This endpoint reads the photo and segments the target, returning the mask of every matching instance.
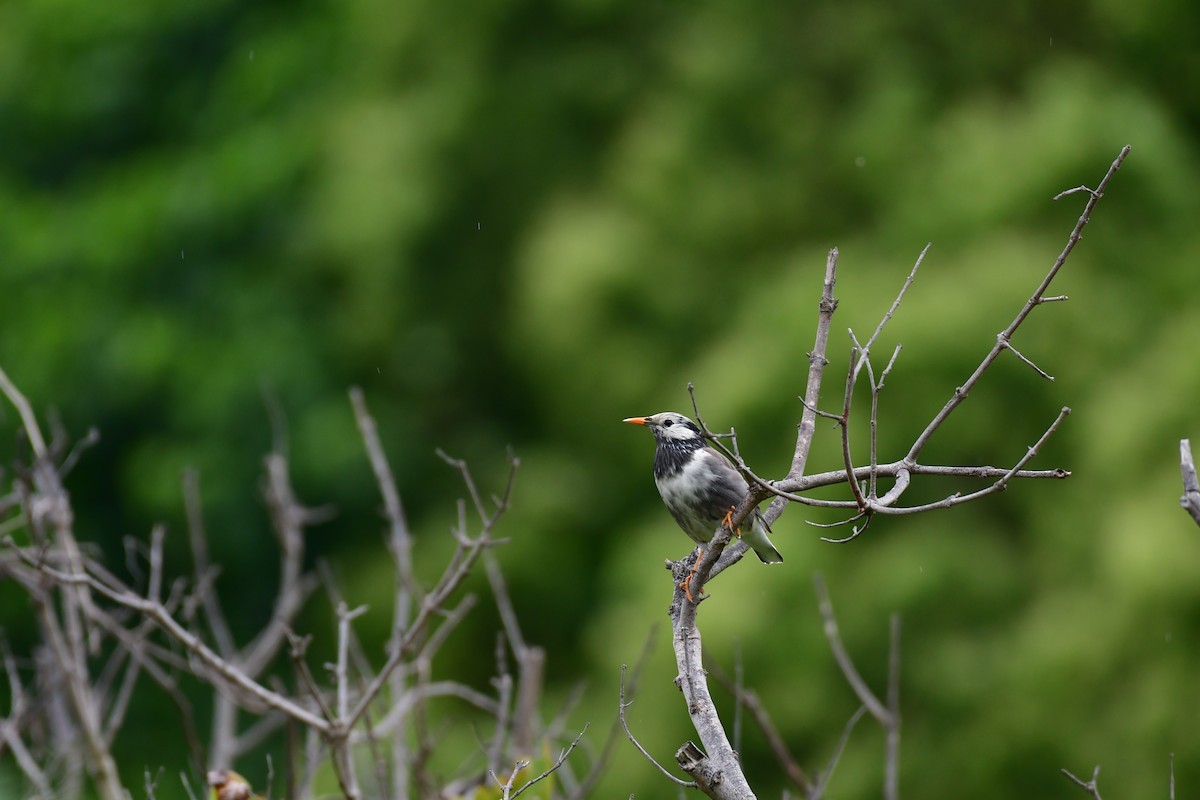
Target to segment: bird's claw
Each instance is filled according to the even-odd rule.
[[[699,558],[697,558],[689,573],[678,585],[683,589],[688,601],[694,604],[698,603],[698,599],[693,596],[690,587],[690,581],[695,574],[698,566]],[[707,595],[701,593],[699,599],[704,599]]]
[[[732,517],[737,507],[730,506],[729,510],[723,519],[722,525],[732,531],[734,535],[740,539],[742,535],[739,527],[735,529],[732,523]]]

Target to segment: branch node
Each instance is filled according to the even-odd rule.
[[[676,752],[675,757],[680,767],[694,778],[699,787],[707,793],[711,793],[711,789],[721,784],[724,778],[722,771],[713,764],[694,742],[688,740]]]
[[[1096,200],[1100,199],[1104,193],[1091,189],[1085,185],[1081,185],[1076,187],[1065,190],[1055,195],[1052,199],[1057,200],[1075,193],[1084,192],[1088,193]]]
[[[1097,782],[1100,766],[1096,765],[1093,772],[1091,780],[1085,782],[1081,779],[1065,768],[1060,769],[1062,773],[1077,785],[1090,793],[1094,800],[1102,800],[1101,796],[1099,792]]]

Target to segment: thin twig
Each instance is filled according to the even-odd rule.
[[[769,713],[756,692],[741,685],[737,680],[733,680],[716,664],[710,662],[707,666],[720,683],[736,697],[739,707],[744,706],[765,738],[775,758],[793,784],[808,797],[813,788],[813,783],[792,755],[783,737],[772,721]]]
[[[926,255],[932,246],[932,242],[926,244],[918,256],[914,265],[889,309],[881,319],[872,335],[865,345],[864,351],[869,352],[887,324],[897,311],[906,293],[913,283],[917,273]]]
[[[384,515],[389,523],[387,541],[388,549],[395,567],[395,585],[391,631],[388,648],[396,647],[409,624],[413,604],[419,596],[420,590],[413,573],[412,558],[412,539],[398,488],[381,442],[376,422],[368,410],[363,392],[359,387],[352,387],[349,394],[356,421],[383,501]],[[397,735],[391,738],[393,767],[392,774],[392,794],[396,800],[407,800],[409,788],[408,774],[410,761],[408,737]],[[407,668],[401,663],[392,672],[388,684],[393,699],[409,694]]]
[[[741,653],[740,642],[735,638],[733,643],[734,649],[734,670],[733,693],[737,702],[735,703],[733,728],[734,728],[733,746],[735,751],[741,752],[742,746],[742,713],[744,705],[741,701],[742,694],[744,689],[744,673]]]
[[[510,795],[505,795],[514,799],[519,796],[525,791],[537,783],[546,778],[562,767],[571,753],[577,746],[589,727],[589,723],[585,723],[584,727],[571,743],[568,747],[562,749],[559,755],[553,764],[541,774],[530,780]]]
[[[199,475],[194,469],[187,469],[182,476],[183,495],[196,584],[202,588],[200,595],[209,629],[212,633],[217,650],[223,657],[232,658],[236,652],[236,644],[210,581],[206,579],[210,569],[207,538],[203,517]]]
[[[1042,377],[1052,382],[1055,380],[1053,376],[1040,368],[1034,362],[1024,355],[1014,346],[1009,342],[1005,342],[1003,346],[1012,353],[1020,360],[1036,372]]]
[[[934,433],[967,396],[975,385],[1011,340],[1014,334],[1036,306],[1040,305],[1050,285],[1079,241],[1095,207],[1112,178],[1122,165],[1131,148],[1127,145],[1121,150],[1095,191],[1089,190],[1089,198],[1063,249],[1033,294],[1006,328],[997,335],[996,343],[973,372],[961,386],[956,388],[951,397],[917,437],[906,456],[906,460],[915,461]],[[1059,194],[1058,197],[1085,189],[1084,186]]]
[[[289,630],[287,632],[289,644],[289,656],[293,663],[293,667],[304,686],[319,708],[323,718],[331,724],[335,719],[335,712],[329,705],[315,678],[308,666],[304,657],[311,640],[311,636],[300,637]]]
[[[881,724],[890,724],[891,712],[876,696],[866,684],[857,670],[841,639],[833,609],[822,575],[818,571],[813,577],[827,641],[842,673],[860,701]]]
[[[990,467],[932,466],[907,464],[903,461],[878,466],[877,471],[880,476],[896,477],[898,485],[876,501],[863,501],[865,507],[859,505],[858,501],[820,500],[797,494],[814,487],[846,482],[847,476],[843,470],[802,478],[798,481],[761,482],[768,492],[784,499],[815,507],[855,509],[875,514],[898,515],[912,514],[962,504],[1005,489],[1013,478],[1043,478],[1062,479],[1070,476],[1070,471],[1059,469],[1033,471],[1024,469],[1025,465],[1034,458],[1051,435],[1056,432],[1071,411],[1065,406],[1039,438],[1011,468],[1003,469]],[[913,474],[931,474],[970,477],[997,477],[996,481],[983,489],[966,494],[954,494],[937,501],[914,506],[893,506]],[[854,478],[869,478],[870,467],[854,468]]]
[[[896,800],[899,796],[899,752],[901,719],[899,703],[900,679],[900,645],[901,627],[900,614],[892,613],[890,622],[887,694],[888,720],[884,725],[886,738],[885,749],[885,772],[884,795],[885,800]]]
[[[842,415],[838,423],[841,430],[841,451],[848,484],[854,496],[857,507],[865,511],[869,506],[863,494],[857,480],[854,479],[854,468],[850,442],[850,416],[855,383],[863,365],[869,363],[859,346],[855,346],[852,350],[845,388]],[[853,340],[854,335],[851,329],[850,335]]]
[[[856,519],[866,517],[862,525],[852,525],[850,534],[843,537],[820,537],[821,541],[834,544],[845,544],[859,537],[869,526],[874,517],[865,513],[867,512],[860,512],[853,519],[834,524],[840,525],[849,524]]]
[[[336,673],[337,705],[337,714],[340,719],[345,719],[349,709],[349,697],[350,681],[348,671],[348,658],[350,635],[350,626],[354,619],[366,613],[369,607],[362,605],[350,610],[343,601],[337,609],[338,629]]]
[[[53,796],[48,778],[26,746],[17,729],[17,724],[15,720],[18,715],[14,714],[7,719],[0,719],[0,741],[6,744],[11,751],[20,770],[33,785],[40,796],[49,798]]]
[[[313,576],[303,574],[303,566],[305,549],[304,528],[326,518],[329,514],[325,510],[304,508],[296,497],[291,485],[289,462],[281,453],[270,453],[264,460],[267,476],[265,491],[280,549],[280,581],[270,622],[241,652],[239,661],[243,669],[252,677],[258,677],[275,656],[286,639],[285,629],[293,620],[317,584]]]
[[[594,761],[588,773],[576,788],[570,794],[570,800],[579,800],[590,797],[595,786],[604,773],[618,738],[618,734],[623,726],[623,713],[619,712],[618,716],[614,719],[608,735],[598,757]],[[648,661],[657,637],[659,625],[652,623],[638,657],[629,673],[628,689],[631,694],[636,693],[638,680],[644,666]]]
[[[798,478],[804,474],[815,431],[816,409],[819,403],[823,373],[828,361],[826,357],[830,327],[838,302],[834,294],[836,283],[838,256],[838,248],[832,248],[828,253],[821,298],[818,305],[818,320],[813,349],[809,355],[809,367],[804,395],[802,401],[804,410],[797,428],[797,440],[788,474],[789,478]],[[777,507],[773,503],[767,514],[768,522],[772,522],[782,511],[782,503]]]
[[[22,425],[29,439],[35,458],[40,461],[46,457],[47,451],[46,445],[36,417],[27,399],[11,381],[4,370],[0,367],[0,391],[6,396],[17,411],[22,421]]]
[[[460,545],[447,568],[432,591],[426,595],[409,627],[400,639],[390,644],[388,661],[364,691],[346,723],[351,727],[370,705],[388,681],[393,670],[399,666],[414,641],[421,635],[432,615],[442,608],[449,595],[463,583],[483,549],[492,545],[491,531],[507,507],[520,460],[512,456],[507,484],[494,512],[482,515],[482,530],[476,538]],[[458,468],[472,494],[477,498],[473,482],[464,462],[450,459],[451,463]],[[477,508],[483,509],[482,502],[477,502]]]
[[[500,761],[504,758],[505,744],[508,738],[510,717],[512,712],[512,697],[513,681],[507,665],[505,654],[503,634],[497,634],[496,645],[497,676],[492,681],[497,691],[497,705],[499,709],[491,743],[487,750],[489,770],[496,771]]]
[[[337,613],[338,626],[337,643],[337,659],[335,663],[335,676],[337,724],[334,728],[336,735],[329,738],[333,767],[343,792],[349,800],[356,800],[361,794],[354,756],[349,747],[347,734],[351,726],[346,723],[349,711],[350,679],[348,668],[349,645],[351,638],[351,624],[353,620],[367,611],[367,606],[359,606],[350,610],[344,601],[338,604]]]
[[[53,580],[62,584],[86,586],[101,595],[154,621],[168,634],[197,657],[203,663],[231,685],[244,691],[266,705],[276,709],[321,732],[328,732],[328,724],[291,700],[269,689],[246,676],[244,672],[229,663],[183,626],[160,604],[145,599],[122,587],[111,587],[88,573],[74,574],[57,570],[29,555],[9,541],[7,545],[13,548],[27,564]]]
[[[698,788],[696,782],[683,780],[673,775],[654,758],[640,743],[629,728],[625,715],[625,711],[634,701],[625,701],[625,676],[628,666],[622,663],[621,670],[621,679],[620,684],[618,714],[620,722],[628,738],[643,756],[661,772],[664,776],[677,785],[686,788]]]
[[[1081,192],[1086,192],[1090,194],[1095,198],[1098,194],[1097,192],[1084,185],[1080,185],[1063,191],[1053,196],[1052,200],[1058,200],[1069,195]]]
[[[1102,800],[1098,787],[1097,782],[1100,767],[1098,764],[1094,769],[1092,777],[1089,781],[1084,781],[1065,768],[1060,769],[1062,773],[1077,785],[1090,793],[1094,800]]]
[[[494,769],[489,769],[488,773],[493,779],[501,790],[501,796],[502,800],[510,800],[517,775],[524,769],[529,766],[530,762],[525,760],[517,760],[506,782],[501,782]]]
[[[837,765],[853,731],[857,724],[867,712],[866,706],[860,705],[845,725],[828,763],[825,770],[818,775],[818,780],[804,800],[819,800],[832,777]]]

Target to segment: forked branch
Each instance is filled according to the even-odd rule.
[[[1053,378],[1012,345],[1014,335],[1036,306],[1067,299],[1046,293],[1076,245],[1096,205],[1131,149],[1123,148],[1095,189],[1087,189],[1088,199],[1061,252],[1035,290],[969,376],[915,438],[901,459],[879,464],[877,443],[880,394],[901,350],[895,346],[882,370],[876,370],[871,351],[912,285],[930,247],[923,249],[895,298],[864,345],[849,333],[853,344],[840,413],[829,414],[818,411],[832,316],[838,305],[834,295],[838,250],[829,251],[819,308],[816,341],[808,357],[808,373],[796,443],[787,475],[776,481],[764,479],[749,469],[738,453],[734,431],[732,449],[706,426],[689,384],[697,424],[713,446],[725,454],[746,478],[750,493],[704,547],[669,565],[676,583],[670,610],[679,686],[704,750],[689,742],[677,754],[678,761],[704,792],[714,798],[753,798],[711,698],[706,679],[697,614],[705,583],[741,558],[749,548],[742,542],[731,543],[733,535],[765,499],[773,498],[763,517],[768,526],[781,515],[789,502],[849,511],[850,521],[865,520],[844,542],[858,535],[874,515],[914,514],[966,503],[1003,490],[1017,478],[1066,478],[1070,473],[1062,469],[1036,470],[1026,469],[1071,411],[1064,406],[1034,443],[1008,468],[924,464],[918,459],[932,438],[1006,349],[1046,379]],[[882,701],[867,688],[840,643],[824,587],[817,581],[831,646],[848,681],[869,713],[884,727],[887,735],[885,798],[897,797],[899,724],[898,695],[899,619],[892,618],[892,642],[887,697]],[[899,502],[917,475],[966,476],[989,480],[986,486],[970,493],[952,493],[937,501],[906,506]],[[805,475],[818,415],[835,419],[841,431],[843,463],[838,471]],[[871,394],[868,465],[856,466],[849,434],[856,385],[866,374]],[[817,500],[803,494],[813,488],[847,482],[853,498],[845,500]],[[879,479],[891,479],[891,487],[880,495]],[[680,577],[690,575],[685,592]]]

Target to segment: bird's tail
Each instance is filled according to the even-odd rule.
[[[759,559],[765,564],[782,563],[784,559],[768,538],[765,526],[757,514],[750,533],[743,535],[742,539],[752,548]]]

